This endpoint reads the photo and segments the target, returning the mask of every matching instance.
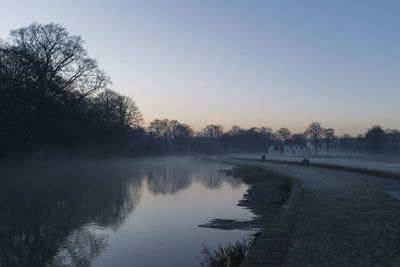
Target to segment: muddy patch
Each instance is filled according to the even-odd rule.
[[[280,174],[274,173],[258,167],[242,166],[236,166],[231,170],[224,170],[228,175],[232,175],[238,179],[242,179],[245,183],[249,184],[249,188],[243,196],[238,205],[250,210],[255,216],[247,220],[242,220],[218,218],[212,218],[209,222],[199,225],[199,227],[204,227],[222,229],[228,230],[237,229],[245,230],[260,229],[264,227],[268,221],[272,220],[281,206],[286,200],[290,194],[292,184],[289,178]]]

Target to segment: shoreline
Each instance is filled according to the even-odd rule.
[[[279,266],[284,263],[286,254],[289,246],[291,237],[295,227],[296,219],[298,215],[301,203],[302,194],[303,192],[299,181],[295,177],[290,177],[292,184],[290,195],[280,207],[276,215],[269,221],[265,223],[260,236],[255,241],[251,247],[246,257],[240,265],[242,267],[256,267],[261,265],[266,266]]]
[[[208,225],[199,225],[203,227],[214,227],[220,229],[235,229],[237,228],[221,227],[220,223],[230,225],[233,223],[240,227],[245,226],[253,229],[257,228],[260,232],[253,242],[246,256],[240,266],[249,267],[264,266],[278,266],[283,264],[290,244],[290,240],[295,226],[297,216],[300,208],[302,195],[303,190],[298,179],[292,176],[272,171],[264,167],[254,166],[248,165],[244,163],[232,162],[228,160],[218,160],[208,158],[207,160],[224,163],[235,166],[261,169],[265,176],[249,183],[249,188],[244,195],[243,199],[239,201],[238,205],[249,209],[255,216],[249,227],[248,222],[232,222],[231,220],[225,221],[220,221],[211,220]],[[277,181],[282,182],[282,179],[289,179],[291,184],[289,194],[284,199],[273,197],[270,193],[279,192],[279,186],[277,187]],[[238,177],[245,181],[246,177]]]
[[[200,227],[214,228],[218,229],[227,230],[235,229],[242,230],[257,230],[265,228],[265,222],[271,221],[278,213],[282,206],[290,196],[292,184],[291,180],[288,176],[269,171],[263,168],[231,164],[232,169],[223,170],[227,175],[232,176],[244,182],[248,187],[241,200],[239,200],[237,205],[248,210],[255,215],[251,218],[244,220],[214,218],[205,223],[198,225]]]
[[[344,266],[374,265],[379,264],[391,266],[397,266],[400,261],[400,244],[397,238],[400,234],[400,204],[398,198],[392,195],[390,190],[399,190],[400,183],[393,180],[376,178],[363,174],[353,172],[331,169],[296,166],[292,164],[283,164],[255,161],[231,159],[231,163],[240,163],[245,165],[258,166],[278,172],[290,175],[298,181],[299,193],[296,202],[289,198],[273,221],[267,225],[267,229],[256,242],[240,266],[300,266],[321,265]],[[388,189],[384,187],[385,183],[394,186]],[[370,179],[381,180],[375,183]],[[291,196],[296,199],[295,193]]]

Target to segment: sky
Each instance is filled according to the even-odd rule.
[[[73,35],[80,35],[86,42],[85,46],[90,56],[97,59],[99,66],[111,76],[113,90],[133,98],[143,114],[146,124],[155,119],[174,119],[190,125],[196,130],[200,130],[207,124],[222,124],[227,131],[232,125],[239,125],[244,128],[266,126],[275,130],[285,126],[294,133],[303,131],[311,122],[318,121],[325,127],[334,128],[338,135],[346,133],[356,135],[364,132],[373,125],[380,125],[384,128],[400,128],[399,102],[400,94],[400,1],[337,0],[333,1],[296,0],[292,1],[235,1],[175,0],[111,1],[39,1],[2,0],[0,12],[0,38],[6,41],[10,30],[29,25],[33,22],[44,23],[59,23]]]

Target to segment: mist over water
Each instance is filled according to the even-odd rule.
[[[235,205],[248,187],[239,180],[226,176],[217,170],[228,167],[220,164],[204,164],[189,162],[187,158],[157,158],[149,160],[99,160],[75,161],[61,160],[43,161],[35,160],[16,165],[3,166],[0,171],[0,266],[52,266],[56,265],[105,266],[165,266],[166,261],[171,266],[198,266],[201,248],[204,244],[215,247],[219,243],[238,240],[247,234],[245,231],[233,230],[228,231],[197,227],[215,217],[239,219],[249,218],[253,214]]]
[[[385,4],[362,1],[299,1],[228,1],[167,1],[57,1],[20,1],[2,2],[0,21],[0,267],[19,266],[195,266],[212,261],[216,247],[240,261],[246,256],[255,265],[273,261],[276,265],[319,265],[324,262],[337,266],[382,265],[400,262],[399,241],[400,207],[393,199],[368,189],[366,182],[400,200],[400,148],[399,91],[400,1],[388,0]],[[249,236],[249,231],[240,229],[256,229],[264,232],[254,245],[244,240],[231,246],[225,244]],[[230,172],[223,171],[232,167],[218,163],[206,163],[207,159],[241,165]],[[257,252],[246,255],[248,244]],[[243,177],[247,185],[241,180],[225,174]]]

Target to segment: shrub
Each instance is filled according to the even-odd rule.
[[[234,267],[239,266],[244,259],[250,247],[253,242],[249,240],[244,239],[241,241],[237,241],[234,243],[230,243],[225,247],[223,247],[220,244],[216,250],[212,250],[205,246],[201,252],[203,258],[200,265],[204,267]]]

